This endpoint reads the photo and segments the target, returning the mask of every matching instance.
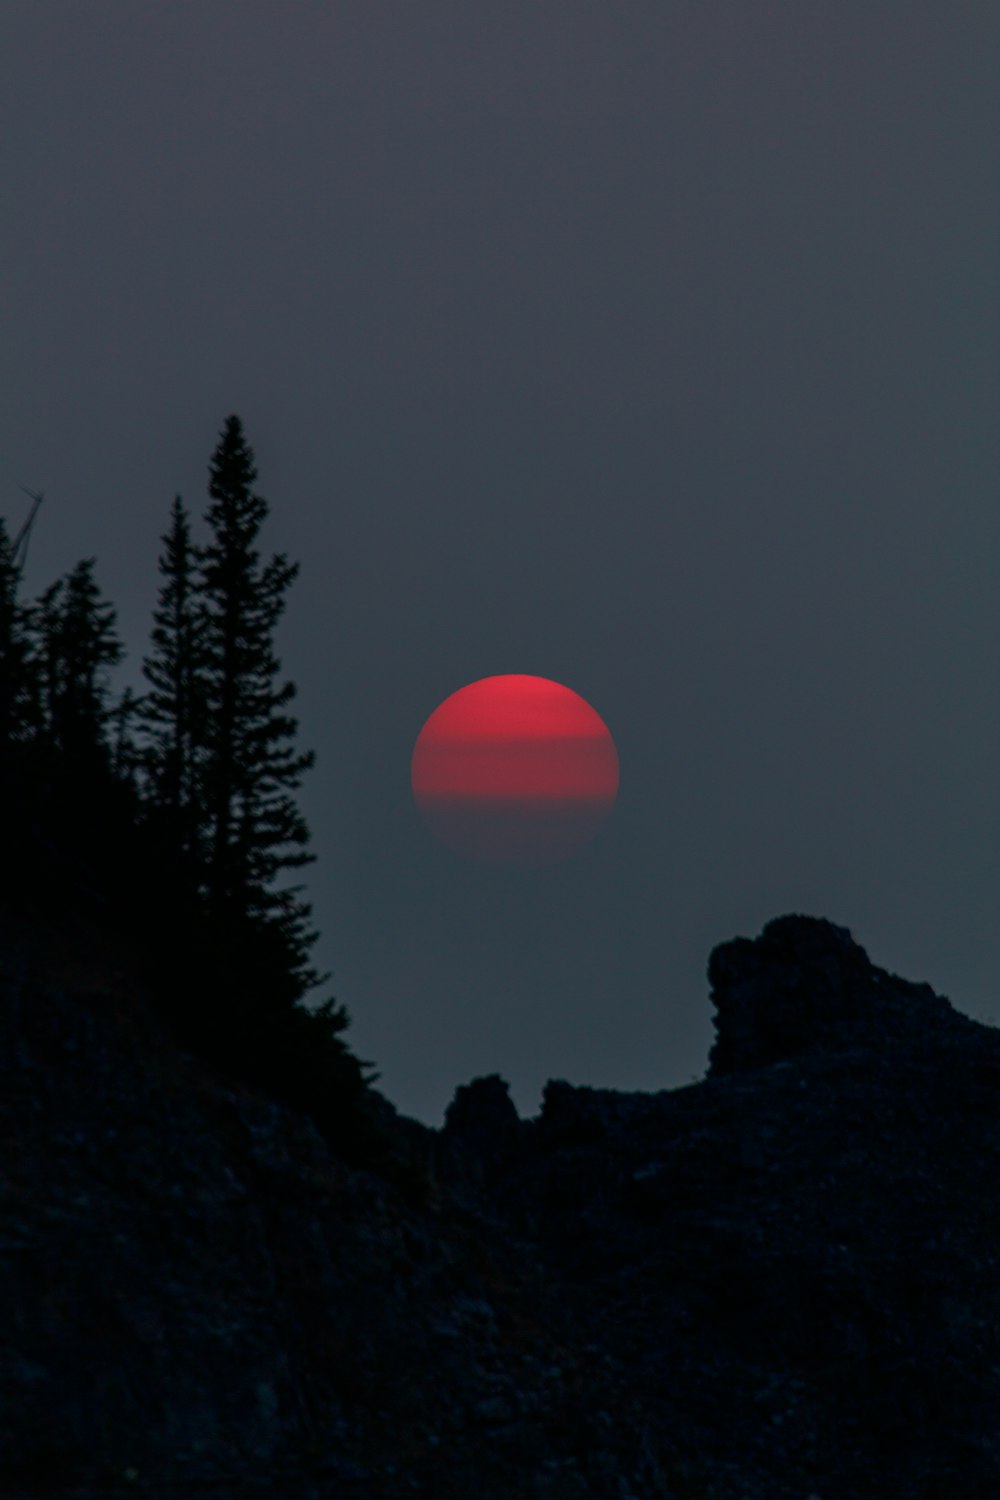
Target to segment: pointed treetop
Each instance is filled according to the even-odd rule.
[[[210,467],[210,494],[215,498],[222,498],[230,492],[247,493],[257,477],[254,454],[245,437],[241,420],[234,414],[226,418]]]

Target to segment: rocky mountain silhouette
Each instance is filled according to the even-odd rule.
[[[403,1117],[373,1088],[369,1104],[393,1146],[386,1171],[346,1164],[305,1116],[211,1069],[172,1042],[147,999],[155,960],[92,914],[38,911],[0,921],[0,1495],[5,1500],[210,1500],[946,1500],[985,1500],[1000,1493],[1000,1264],[997,1175],[1000,1158],[1000,1033],[958,1013],[945,998],[876,967],[844,927],[796,914],[714,949],[708,968],[717,1033],[704,1080],[654,1094],[550,1083],[537,1118],[520,1120],[501,1077],[478,1078],[458,1088],[440,1131]]]

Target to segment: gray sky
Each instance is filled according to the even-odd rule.
[[[208,462],[226,414],[241,414],[271,509],[261,547],[302,561],[278,645],[299,692],[300,744],[318,755],[301,797],[319,861],[308,872],[321,964],[354,1019],[347,1037],[400,1110],[436,1125],[457,1083],[498,1070],[529,1115],[547,1078],[629,1089],[666,1088],[702,1075],[712,1034],[705,966],[712,945],[793,910],[847,924],[876,962],[941,990],[970,1015],[999,1020],[1000,781],[998,427],[998,13],[988,0],[741,1],[469,0],[298,0],[6,0],[0,12],[0,180],[2,184],[0,479],[3,512],[16,524],[28,507],[18,483],[46,490],[25,579],[31,594],[90,554],[130,652],[116,685],[137,684],[157,589],[156,558],[174,492],[202,516]],[[612,728],[622,765],[619,805],[594,844],[562,866],[520,873],[472,866],[433,841],[411,803],[408,760],[421,723],[446,695],[473,679],[506,671],[551,676],[585,696]]]

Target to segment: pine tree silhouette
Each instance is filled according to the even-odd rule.
[[[52,748],[73,759],[79,770],[86,765],[109,764],[107,722],[109,717],[107,669],[120,662],[124,649],[115,631],[116,611],[103,597],[93,575],[95,558],[79,561],[70,573],[45,589],[32,615],[39,646],[43,710],[42,736]]]
[[[310,832],[290,793],[315,761],[313,752],[296,753],[292,745],[298,722],[284,710],[297,691],[293,682],[276,683],[281,665],[274,652],[273,631],[285,607],[284,594],[300,569],[278,553],[263,567],[254,544],[269,509],[267,501],[252,490],[257,471],[238,416],[227,418],[210,466],[210,505],[206,514],[213,538],[201,552],[198,593],[205,607],[201,628],[205,698],[203,785],[209,814],[208,889],[210,909],[219,920],[243,916],[265,920],[293,957],[301,992],[323,981],[307,964],[307,951],[317,935],[306,927],[311,908],[300,898],[301,885],[278,891],[271,883],[282,871],[311,863],[315,856],[305,851]]]
[[[197,597],[199,550],[191,542],[189,518],[180,495],[171,506],[169,530],[162,537],[163,546],[158,565],[163,580],[151,634],[152,651],[143,660],[143,672],[151,689],[138,703],[136,716],[147,741],[140,758],[151,819],[157,823],[166,844],[196,872],[205,862],[208,814],[199,780],[206,737],[206,685],[204,679],[205,652],[200,640],[205,608]]]

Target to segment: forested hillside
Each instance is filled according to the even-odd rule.
[[[116,610],[100,590],[96,557],[86,558],[31,600],[21,597],[24,558],[41,496],[16,534],[0,517],[0,779],[7,837],[0,875],[7,897],[41,916],[66,902],[85,905],[160,955],[152,988],[159,1010],[178,1038],[237,1077],[266,1087],[310,1114],[341,1151],[361,1150],[363,1104],[373,1068],[353,1055],[343,1037],[350,1015],[333,997],[302,1003],[330,978],[313,969],[308,955],[316,936],[303,886],[286,878],[312,861],[310,834],[293,796],[314,755],[295,746],[294,682],[282,680],[272,638],[298,567],[279,553],[263,564],[257,546],[269,503],[255,491],[255,461],[237,416],[226,420],[208,469],[207,542],[196,543],[183,499],[173,500],[159,560],[161,584],[142,665],[145,693],[114,692],[114,670],[127,654],[116,628]]]

